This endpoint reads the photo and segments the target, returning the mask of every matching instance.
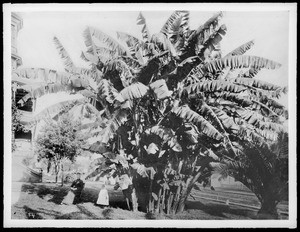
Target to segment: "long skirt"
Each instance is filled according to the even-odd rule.
[[[73,203],[75,196],[74,192],[70,190],[66,196],[64,198],[62,202],[63,204],[67,204],[68,205],[73,204]]]

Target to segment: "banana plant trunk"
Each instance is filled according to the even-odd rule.
[[[138,201],[136,193],[136,189],[134,188],[133,188],[131,196],[132,198],[132,209],[134,212],[138,211]]]
[[[204,168],[208,165],[211,160],[211,159],[209,156],[207,159],[202,162],[202,166],[200,168],[197,172],[196,175],[191,178],[189,178],[185,187],[184,188],[179,200],[178,206],[176,210],[176,213],[180,213],[184,211],[185,207],[185,204],[189,195],[190,195],[192,189],[194,185],[201,175]]]

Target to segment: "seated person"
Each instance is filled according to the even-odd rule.
[[[79,178],[81,178],[81,174],[79,173],[77,173],[77,178],[76,180],[72,182],[71,186],[71,190],[69,191],[67,195],[64,199],[61,204],[76,204],[80,202],[81,193],[84,187],[84,182]]]

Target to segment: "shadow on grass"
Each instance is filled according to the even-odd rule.
[[[249,217],[253,219],[256,219],[256,214],[254,211],[246,209],[238,208],[237,207],[220,204],[214,203],[208,203],[204,204],[200,202],[192,201],[188,201],[186,204],[186,208],[189,209],[198,209],[203,211],[211,215],[215,216],[226,217],[226,215],[224,215],[224,213],[231,214],[239,216]]]
[[[32,209],[31,208],[27,206],[23,206],[24,210],[25,210],[25,214],[27,219],[43,219],[43,218],[39,213],[39,211]]]
[[[83,214],[81,213],[83,212],[72,212],[70,213],[69,213],[61,215],[55,217],[55,219],[67,219],[71,220],[69,219],[76,220],[83,220],[90,219],[87,215]]]
[[[26,192],[29,194],[35,194],[39,197],[43,199],[45,199],[45,197],[48,197],[47,201],[52,202],[56,204],[60,204],[63,199],[67,194],[69,189],[68,186],[44,185],[31,183],[32,184],[23,184],[21,190],[22,192]]]
[[[225,205],[213,204],[204,204],[200,202],[192,201],[188,201],[186,204],[186,209],[192,209],[201,210],[208,214],[215,216],[223,217],[226,218],[226,216],[222,213],[228,213],[229,209],[229,207]]]
[[[52,202],[56,204],[61,204],[65,196],[67,195],[70,188],[70,185],[59,186],[55,184],[44,184],[26,183],[22,185],[21,191],[30,194],[36,194],[39,198],[45,199],[49,202]],[[121,191],[109,191],[109,198],[110,206],[114,208],[119,208],[123,209],[128,210],[127,204]],[[82,192],[81,197],[81,201],[78,203],[86,203],[90,202],[92,203],[96,203],[99,193],[99,189],[91,187],[85,187]]]

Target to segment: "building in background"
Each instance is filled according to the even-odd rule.
[[[12,71],[16,69],[22,65],[22,59],[18,54],[18,35],[19,31],[23,28],[23,20],[17,13],[13,12],[11,14],[11,65]],[[28,121],[29,121],[32,114],[32,107],[33,103],[31,99],[29,99],[29,101],[23,106],[17,105],[17,106],[21,113],[22,114],[21,119],[21,124],[26,125]],[[20,87],[20,82],[16,81],[13,77],[12,79],[13,87],[13,92],[12,92],[15,102],[18,102],[22,97],[28,93],[28,92],[18,87]],[[16,131],[14,135],[14,139],[22,138],[27,140],[31,140],[31,132],[30,130],[26,132],[21,130],[22,131]]]
[[[15,13],[12,13],[11,16],[11,63],[12,71],[21,65],[22,65],[22,58],[18,56],[17,40],[18,32],[22,29],[23,25],[23,21],[22,18]]]
[[[33,156],[32,147],[30,142],[31,140],[31,131],[16,130],[13,136],[17,147],[15,151],[12,156],[12,181],[31,182],[42,182],[42,174],[40,170],[36,170],[29,167],[23,161]],[[22,65],[22,58],[18,54],[18,42],[17,40],[19,31],[23,28],[23,21],[21,17],[16,13],[12,12],[11,17],[11,65],[12,71],[16,69]],[[30,118],[32,114],[32,101],[27,101],[29,102],[22,107],[18,107],[17,104],[18,109],[21,113],[21,124],[26,125]],[[12,77],[12,95],[17,103],[24,95],[28,93],[19,86],[20,82],[15,80]]]

